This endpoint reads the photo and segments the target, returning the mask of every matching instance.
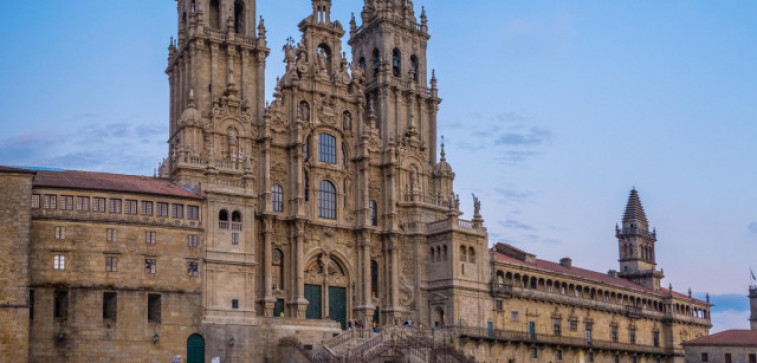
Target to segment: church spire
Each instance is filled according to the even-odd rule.
[[[638,192],[634,186],[630,193],[622,221],[622,228],[615,227],[619,245],[619,259],[621,271],[619,275],[641,285],[654,290],[659,290],[660,282],[663,276],[662,271],[656,270],[656,256],[655,252],[656,232],[648,230],[648,221],[641,202]]]
[[[648,231],[648,222],[641,202],[637,191],[634,186],[630,193],[625,211],[623,217],[623,224],[624,228],[638,228],[644,231]]]

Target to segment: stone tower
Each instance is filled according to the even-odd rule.
[[[262,19],[256,29],[255,0],[177,0],[177,7],[179,19],[178,40],[171,40],[167,70],[170,86],[170,105],[169,156],[162,169],[178,183],[199,191],[200,184],[211,176],[219,175],[235,176],[250,172],[253,140],[256,134],[256,127],[263,114],[264,106],[264,80],[265,60],[270,51],[266,46],[265,30]]]
[[[441,101],[438,97],[435,76],[431,79],[430,90],[427,86],[427,45],[429,38],[427,20],[424,10],[421,14],[419,24],[416,20],[413,2],[408,0],[366,0],[361,14],[362,24],[358,28],[354,16],[350,25],[350,41],[353,59],[364,70],[367,82],[366,93],[370,104],[374,105],[379,121],[378,126],[385,146],[399,141],[404,138],[417,138],[422,148],[429,149],[427,153],[428,161],[433,164],[436,160],[436,121],[438,106]]]
[[[616,237],[618,237],[620,270],[619,276],[627,279],[656,291],[660,290],[660,281],[663,277],[663,272],[656,270],[655,248],[656,238],[656,231],[649,231],[648,222],[637,191],[634,187],[630,193],[622,222],[622,228],[616,227]]]
[[[757,285],[752,284],[749,288],[750,309],[751,313],[750,319],[750,328],[753,330],[757,330]]]

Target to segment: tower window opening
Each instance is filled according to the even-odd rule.
[[[336,151],[336,138],[332,135],[323,133],[318,135],[318,146],[319,162],[323,162],[331,164],[337,164]]]
[[[373,54],[373,64],[374,78],[378,75],[380,67],[380,54],[378,49],[374,49]]]
[[[371,226],[377,226],[378,224],[377,208],[377,204],[375,201],[371,200],[370,202],[369,200],[370,220]]]
[[[284,272],[284,255],[282,251],[278,249],[274,249],[272,252],[272,286],[273,290],[283,290]]]
[[[274,212],[283,212],[284,208],[283,199],[283,188],[278,184],[274,184],[272,188],[272,208]]]
[[[238,0],[234,4],[234,33],[244,33],[245,31],[244,26],[245,28],[245,7],[244,2]]]
[[[327,180],[323,180],[319,185],[318,195],[319,209],[319,217],[322,218],[335,220],[337,211],[336,210],[336,189],[333,183]]]
[[[219,0],[210,0],[209,7],[210,5],[209,14],[209,19],[210,27],[216,29],[220,29],[220,7]]]
[[[219,228],[222,229],[229,229],[229,218],[228,211],[224,209],[222,209],[219,213]]]
[[[378,264],[375,260],[371,260],[371,292],[373,297],[377,297],[378,295],[379,272],[379,268]]]
[[[412,73],[413,80],[417,82],[419,79],[419,68],[418,59],[416,55],[412,55],[410,59],[410,64],[413,75]]]
[[[359,66],[364,70],[366,69],[366,61],[365,57],[360,57],[359,61],[358,62]]]
[[[395,77],[399,77],[401,73],[401,54],[399,50],[400,49],[395,48],[393,51],[392,63],[393,73]]]

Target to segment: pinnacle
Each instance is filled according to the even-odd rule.
[[[623,222],[630,222],[634,221],[639,222],[643,222],[643,225],[647,226],[647,219],[637,191],[635,188],[631,190],[625,212],[623,218]]]

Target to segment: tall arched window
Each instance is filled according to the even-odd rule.
[[[361,57],[358,63],[360,67],[361,67],[364,72],[366,68],[366,61],[365,57]]]
[[[245,33],[245,6],[243,1],[237,0],[234,4],[234,33]]]
[[[322,133],[318,135],[318,149],[319,161],[328,163],[333,164],[337,164],[336,149],[336,137],[332,135],[326,133]]]
[[[224,209],[222,209],[219,213],[219,229],[229,229],[229,218],[228,211]]]
[[[473,247],[470,247],[468,253],[468,261],[471,263],[475,263],[476,261],[476,255],[475,251]]]
[[[211,28],[218,29],[220,28],[220,7],[219,0],[210,0],[209,18],[210,26]]]
[[[305,201],[309,201],[310,199],[310,182],[309,173],[305,171],[304,176],[304,197]]]
[[[274,212],[283,212],[284,208],[283,197],[283,188],[278,184],[274,184],[272,188],[272,208]]]
[[[331,219],[335,220],[337,215],[336,204],[336,189],[333,183],[327,180],[322,180],[319,185],[318,195],[319,199],[318,201],[319,207],[319,218]]]
[[[380,54],[378,49],[374,49],[373,54],[373,65],[374,77],[378,75],[380,68]]]
[[[370,220],[371,226],[377,226],[378,224],[378,216],[377,205],[375,201],[371,200],[369,203]]]
[[[400,49],[395,48],[393,51],[392,64],[393,73],[395,77],[399,77],[401,73],[401,54],[399,50]]]
[[[281,250],[275,248],[272,252],[272,267],[271,271],[272,273],[272,286],[273,290],[283,290],[284,274],[284,256]]]
[[[465,246],[460,246],[459,250],[460,256],[459,258],[461,262],[467,262],[467,250]]]
[[[234,231],[241,231],[242,229],[242,216],[240,212],[238,211],[233,211],[231,217],[231,229]]]
[[[419,78],[419,66],[418,59],[416,55],[412,55],[410,59],[410,63],[411,69],[413,73],[413,80],[417,82]]]
[[[373,298],[378,296],[379,271],[378,263],[374,260],[371,260],[371,290]]]

